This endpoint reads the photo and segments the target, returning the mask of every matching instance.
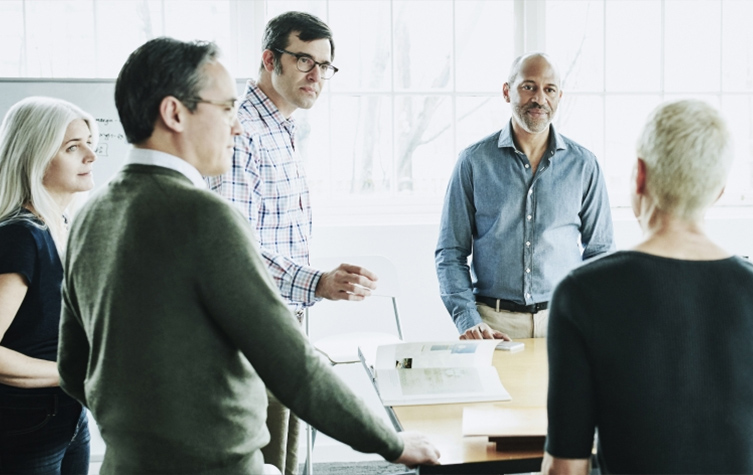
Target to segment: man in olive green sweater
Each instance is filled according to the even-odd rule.
[[[89,201],[74,221],[65,258],[64,300],[58,361],[62,388],[91,409],[107,446],[102,473],[261,473],[264,462],[259,449],[267,444],[265,386],[312,426],[360,451],[378,453],[388,460],[409,465],[437,463],[438,452],[419,434],[396,433],[376,417],[347,389],[309,345],[265,269],[246,220],[220,197],[204,189],[203,175],[218,175],[229,168],[234,136],[240,133],[235,107],[235,84],[217,58],[217,49],[212,43],[184,43],[163,37],[146,43],[130,55],[116,82],[116,104],[128,141],[134,145],[125,166],[106,187]]]

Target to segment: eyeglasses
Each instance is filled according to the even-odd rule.
[[[301,72],[308,73],[314,69],[314,67],[319,66],[322,78],[326,80],[331,78],[339,69],[328,63],[323,63],[315,61],[311,56],[300,53],[295,53],[281,49],[275,49],[277,52],[287,54],[297,58],[296,67]]]
[[[220,107],[224,109],[229,123],[232,123],[236,118],[240,103],[239,99],[236,98],[225,101],[221,101],[204,99],[200,97],[195,97],[186,100],[186,102],[192,102],[196,104],[203,103]]]

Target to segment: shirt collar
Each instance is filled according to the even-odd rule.
[[[513,138],[513,133],[512,118],[505,128],[501,130],[498,142],[498,148],[512,148],[517,151]],[[550,137],[554,137],[554,150],[565,150],[567,147],[561,135],[557,133],[553,124],[550,124]],[[551,141],[548,150],[552,150]]]
[[[206,183],[198,170],[186,161],[176,156],[163,152],[151,149],[132,148],[129,153],[126,159],[126,165],[131,164],[138,164],[163,167],[179,172],[188,178],[196,187],[203,188],[207,187]]]
[[[252,107],[258,111],[259,115],[266,122],[269,118],[279,126],[288,130],[292,134],[295,129],[295,121],[293,117],[285,118],[278,108],[273,102],[258,86],[253,80],[248,80],[246,90],[246,99]]]

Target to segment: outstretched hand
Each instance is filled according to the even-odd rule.
[[[465,331],[460,337],[461,340],[484,339],[500,339],[505,341],[509,341],[512,339],[506,334],[492,329],[487,324],[483,322]]]
[[[330,300],[341,300],[360,301],[371,295],[371,291],[377,288],[376,282],[378,278],[374,273],[362,267],[350,264],[342,263],[336,268],[322,275],[316,287],[315,296]]]

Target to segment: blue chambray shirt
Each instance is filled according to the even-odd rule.
[[[556,133],[554,127],[550,126],[550,144],[533,177],[529,159],[514,146],[511,122],[507,127],[462,151],[450,180],[445,198],[435,259],[442,300],[461,333],[482,321],[475,304],[475,295],[508,300],[525,305],[548,301],[555,286],[568,272],[586,259],[614,250],[613,229],[609,202],[603,176],[594,154],[573,141]],[[472,254],[470,269],[468,257]]]

